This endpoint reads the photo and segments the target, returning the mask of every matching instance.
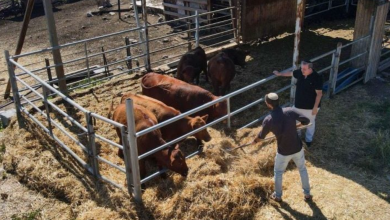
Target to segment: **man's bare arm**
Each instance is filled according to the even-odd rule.
[[[280,72],[275,70],[274,72],[273,70],[273,74],[275,74],[277,76],[288,77],[292,77],[293,76],[293,72],[292,71]]]

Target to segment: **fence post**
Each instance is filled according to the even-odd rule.
[[[143,0],[141,1],[142,5],[142,16],[144,20],[144,27],[143,32],[145,36],[144,35],[145,42],[144,47],[144,51],[146,54],[145,64],[147,72],[150,72],[151,70],[150,57],[149,48],[149,44],[148,27],[148,22],[147,13],[146,0]]]
[[[187,22],[188,29],[187,33],[188,43],[188,50],[189,52],[192,48],[191,39],[191,30],[190,32],[191,28],[191,23],[189,22]]]
[[[49,68],[50,64],[49,59],[45,58],[46,69],[47,71],[49,81],[52,81],[53,80],[51,72],[51,68]],[[51,84],[49,85],[53,87],[53,83],[52,82],[48,84]]]
[[[230,102],[230,97],[226,99],[227,103],[227,116],[228,114],[227,123],[227,127],[230,128],[231,128],[231,118],[230,113],[231,115]]]
[[[107,61],[105,54],[105,51],[103,46],[102,49],[103,62],[106,74],[107,77],[109,74],[109,69]]]
[[[43,93],[44,101],[43,99],[44,103],[47,117],[49,133],[52,138],[53,136],[52,127],[50,113],[50,107],[49,107],[47,98],[50,90],[48,90],[43,84],[42,87]]]
[[[346,13],[349,13],[350,1],[351,0],[346,0]]]
[[[200,46],[199,45],[199,30],[200,26],[199,21],[199,14],[197,9],[195,12],[196,17],[195,17],[196,33],[195,32],[196,47]]]
[[[131,160],[129,142],[125,129],[125,126],[124,126],[120,128],[121,132],[122,141],[122,145],[123,149],[125,166],[126,174],[127,186],[128,192],[131,196],[132,192],[132,187],[133,183],[131,167]]]
[[[303,22],[304,17],[305,5],[303,0],[297,0],[296,19],[295,33],[294,44],[293,65],[293,71],[298,68],[299,56],[299,51],[300,43],[301,29]],[[291,84],[292,86],[290,92],[290,101],[294,106],[295,101],[295,97],[296,85],[297,79],[292,76],[291,79]]]
[[[91,114],[91,112],[87,112],[86,115],[87,126],[88,136],[88,144],[89,148],[88,151],[89,161],[93,162],[92,163],[92,166],[93,172],[96,178],[99,178],[100,176],[98,163],[97,156],[97,151],[95,143],[95,134],[93,124],[93,118]]]
[[[84,47],[85,52],[86,60],[87,74],[89,84],[91,82],[90,75],[89,59],[88,57],[87,42],[85,42]]]
[[[239,44],[240,44],[241,26],[241,1],[236,1],[238,0],[234,1],[236,2],[236,29],[237,27],[236,34],[237,38],[236,39],[236,43]]]
[[[21,109],[21,104],[20,100],[19,93],[17,85],[16,78],[14,70],[14,65],[9,61],[10,59],[9,51],[7,49],[5,52],[5,58],[7,62],[8,72],[13,95],[13,99],[15,104],[16,111],[18,123],[20,128],[24,128],[24,121],[21,114],[20,107]]]
[[[329,0],[328,5],[328,10],[331,10],[332,6],[332,1],[334,0]]]
[[[126,50],[127,55],[126,62],[127,68],[130,70],[132,70],[132,62],[131,55],[130,42],[128,37],[125,38]]]
[[[336,50],[333,54],[332,61],[332,66],[330,74],[330,79],[329,79],[327,95],[329,99],[335,95],[335,93],[337,81],[339,64],[340,60],[342,47],[342,43],[340,41],[337,45],[337,49]]]
[[[138,155],[137,142],[137,141],[134,116],[133,101],[130,99],[126,99],[126,112],[127,120],[128,136],[130,148],[131,164],[131,168],[133,177],[134,193],[134,198],[136,202],[141,203],[142,203],[141,184]]]

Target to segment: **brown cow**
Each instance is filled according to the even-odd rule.
[[[175,108],[182,112],[186,112],[204,104],[210,102],[219,98],[208,91],[200,87],[186,83],[180,80],[167,76],[162,75],[155,73],[148,73],[143,77],[141,81],[142,91],[143,94],[161,101],[167,105]],[[209,115],[208,122],[213,121],[227,114],[227,107],[226,100],[215,104],[212,106],[196,113],[193,115],[202,116],[207,114]]]
[[[224,49],[220,52],[224,53],[232,60],[235,65],[238,65],[244,68],[246,64],[245,60],[247,55],[251,54],[250,53],[250,51],[246,50],[228,48],[229,49]]]
[[[154,114],[157,119],[158,123],[165,121],[181,114],[179,111],[153,98],[147,96],[141,95],[137,95],[130,93],[125,93],[121,99],[121,103],[125,103],[127,98],[131,98],[135,104],[142,106],[149,110]],[[162,135],[163,139],[168,142],[177,138],[189,132],[205,125],[208,118],[207,114],[203,116],[189,117],[188,115],[184,118],[165,126],[160,128]],[[194,135],[197,140],[199,145],[202,144],[202,140],[207,142],[211,140],[210,136],[206,128]]]
[[[184,81],[189,83],[193,83],[194,79],[196,79],[196,84],[199,84],[199,80],[200,74],[203,71],[207,76],[207,59],[205,51],[199,46],[194,49],[188,52],[182,56],[180,60],[178,65],[176,78],[177,78]]]
[[[153,158],[156,160],[160,170],[165,167],[186,177],[188,173],[188,168],[183,153],[179,150],[179,145],[176,145],[165,149],[158,152],[147,158]],[[161,131],[158,129],[137,138],[137,142],[138,154],[141,155],[162,145],[166,143],[162,138]],[[153,125],[157,124],[157,120],[153,114],[148,110],[143,107],[138,105],[134,105],[134,118],[137,132],[148,128],[153,126]],[[113,120],[124,125],[127,125],[126,108],[125,104],[120,104],[114,111],[113,116]],[[142,178],[146,177],[145,160],[146,158],[139,161],[140,173]],[[116,127],[116,131],[120,139],[120,144],[122,144],[121,133],[120,129]],[[119,148],[118,153],[119,157],[123,158],[123,151]]]
[[[232,60],[224,53],[219,53],[210,60],[208,64],[208,76],[214,89],[214,94],[217,95],[225,95],[226,91],[230,91],[230,83],[234,77],[235,75],[235,66]]]

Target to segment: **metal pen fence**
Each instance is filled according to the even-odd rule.
[[[305,18],[308,18],[334,9],[342,7],[346,7],[346,11],[348,12],[351,0],[318,0],[314,1],[311,1],[314,3],[312,3],[309,1],[307,1],[307,4],[305,12]]]
[[[27,116],[54,140],[78,162],[99,180],[107,182],[115,186],[123,188],[124,186],[102,173],[102,163],[126,175],[127,189],[130,194],[134,193],[136,201],[142,202],[141,189],[141,184],[146,183],[167,170],[161,170],[141,179],[138,162],[147,157],[202,130],[221,122],[227,119],[227,127],[232,127],[231,118],[263,102],[264,97],[236,109],[231,109],[231,98],[263,85],[277,77],[273,75],[189,111],[144,130],[136,132],[134,121],[133,105],[132,100],[126,100],[127,125],[123,125],[84,108],[77,103],[60,92],[52,84],[57,80],[45,80],[37,75],[37,70],[29,70],[21,64],[15,61],[15,58],[20,58],[67,47],[77,44],[84,45],[88,42],[130,32],[142,32],[142,26],[133,29],[67,44],[52,48],[45,49],[15,56],[10,56],[8,51],[5,52],[19,124],[23,127],[23,121],[22,112]],[[216,120],[164,144],[150,151],[138,156],[137,139],[141,136],[207,108],[220,102],[227,102],[227,114]],[[329,96],[341,92],[335,90],[339,78],[338,73],[339,66],[344,65],[369,53],[367,50],[341,61],[340,56],[342,49],[351,46],[358,44],[372,36],[368,35],[358,40],[344,45],[339,44],[336,49],[312,59],[313,63],[332,55],[332,64],[318,71],[321,75],[330,69],[328,84]],[[113,147],[124,151],[124,166],[119,165],[100,155],[98,149],[97,142],[101,142]],[[122,144],[118,144],[113,140],[94,129],[93,120],[98,120],[105,127],[113,126],[119,129]],[[176,20],[195,20],[195,27],[186,29],[182,33],[194,32],[195,43],[201,41],[200,33],[201,29],[208,29],[210,24],[201,25],[199,18],[202,14],[197,14]],[[75,110],[71,114],[65,111],[48,98],[49,93],[55,94]],[[130,59],[144,58],[160,51],[148,51],[144,54],[145,46],[139,56],[130,56]],[[97,56],[117,50],[127,49],[135,45],[119,47],[94,54]],[[105,64],[105,67],[129,61],[129,56],[124,59]],[[158,36],[135,44],[140,47],[147,42],[161,40]],[[33,92],[38,98],[33,101],[21,92]],[[243,126],[240,129],[257,124],[263,116]],[[27,76],[37,82],[34,86],[20,76]],[[295,85],[289,84],[278,90],[277,94],[283,92]],[[129,70],[133,71],[147,67],[147,58],[143,65]],[[70,148],[64,139],[65,138],[77,147]],[[43,109],[33,102],[42,101],[44,105]],[[196,150],[185,158],[190,158],[200,152]],[[129,73],[128,69],[115,75]],[[98,80],[103,80],[114,76],[108,76]],[[60,120],[64,117],[70,123]],[[361,77],[350,85],[362,80]],[[44,92],[37,91],[39,86]],[[32,108],[39,116],[31,112]],[[84,83],[78,87],[89,85]],[[345,77],[353,73],[348,72]],[[233,125],[237,128],[242,125]],[[87,61],[92,55],[86,57]],[[13,71],[15,65],[17,72]],[[19,84],[24,87],[19,89]],[[155,25],[163,25],[170,22]],[[68,129],[73,125],[74,129]],[[230,30],[234,33],[236,29]],[[53,64],[50,68],[57,66]],[[232,23],[235,18],[231,18]],[[209,36],[215,37],[211,33]]]

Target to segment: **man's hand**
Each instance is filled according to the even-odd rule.
[[[274,72],[273,70],[273,74],[277,76],[281,76],[281,73],[280,72],[275,70]]]
[[[316,108],[313,108],[312,113],[312,115],[317,115],[318,111],[318,108],[314,107]]]

